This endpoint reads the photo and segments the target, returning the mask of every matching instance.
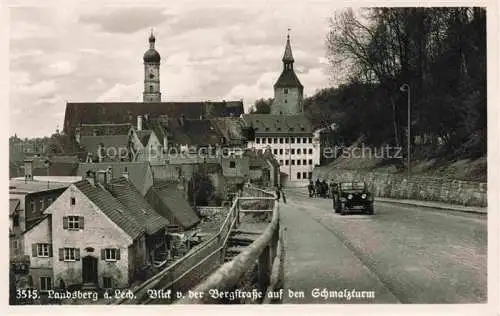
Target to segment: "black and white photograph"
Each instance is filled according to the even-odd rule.
[[[487,92],[498,51],[491,53],[490,20],[498,18],[498,7],[485,5],[425,6],[351,5],[329,1],[228,1],[166,2],[148,5],[138,2],[108,5],[95,1],[61,1],[59,5],[7,5],[8,62],[9,204],[9,305],[21,310],[34,305],[203,305],[331,306],[440,305],[472,304],[486,315],[498,313],[498,269],[497,228],[488,211],[491,182],[487,120],[492,114]]]

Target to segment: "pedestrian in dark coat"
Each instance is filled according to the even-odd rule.
[[[283,201],[286,205],[286,197],[283,190],[282,189],[281,185],[279,185],[279,189],[283,198]]]

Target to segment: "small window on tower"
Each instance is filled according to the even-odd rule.
[[[284,102],[287,103],[287,100],[285,98]]]
[[[284,90],[284,94],[288,94],[288,90],[286,87]]]
[[[153,86],[150,86],[150,92],[153,92]]]

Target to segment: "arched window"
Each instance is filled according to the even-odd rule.
[[[153,86],[151,84],[150,88],[150,92],[153,92]]]

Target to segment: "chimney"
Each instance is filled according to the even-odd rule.
[[[104,148],[104,144],[102,143],[100,143],[98,147],[98,151],[97,153],[98,157],[98,161],[99,163],[103,161],[104,155],[105,153]]]
[[[76,126],[75,133],[75,140],[77,144],[80,144],[80,134],[81,130],[79,126],[77,128]]]
[[[87,181],[89,181],[94,187],[96,184],[96,172],[91,170],[88,170],[86,173],[86,177]]]
[[[143,120],[142,122],[142,117],[143,116],[139,115],[137,117],[137,130],[140,131],[142,130],[142,126]]]
[[[109,168],[105,170],[101,170],[97,171],[97,180],[102,186],[106,186],[110,183],[112,176],[111,172],[111,168]]]

